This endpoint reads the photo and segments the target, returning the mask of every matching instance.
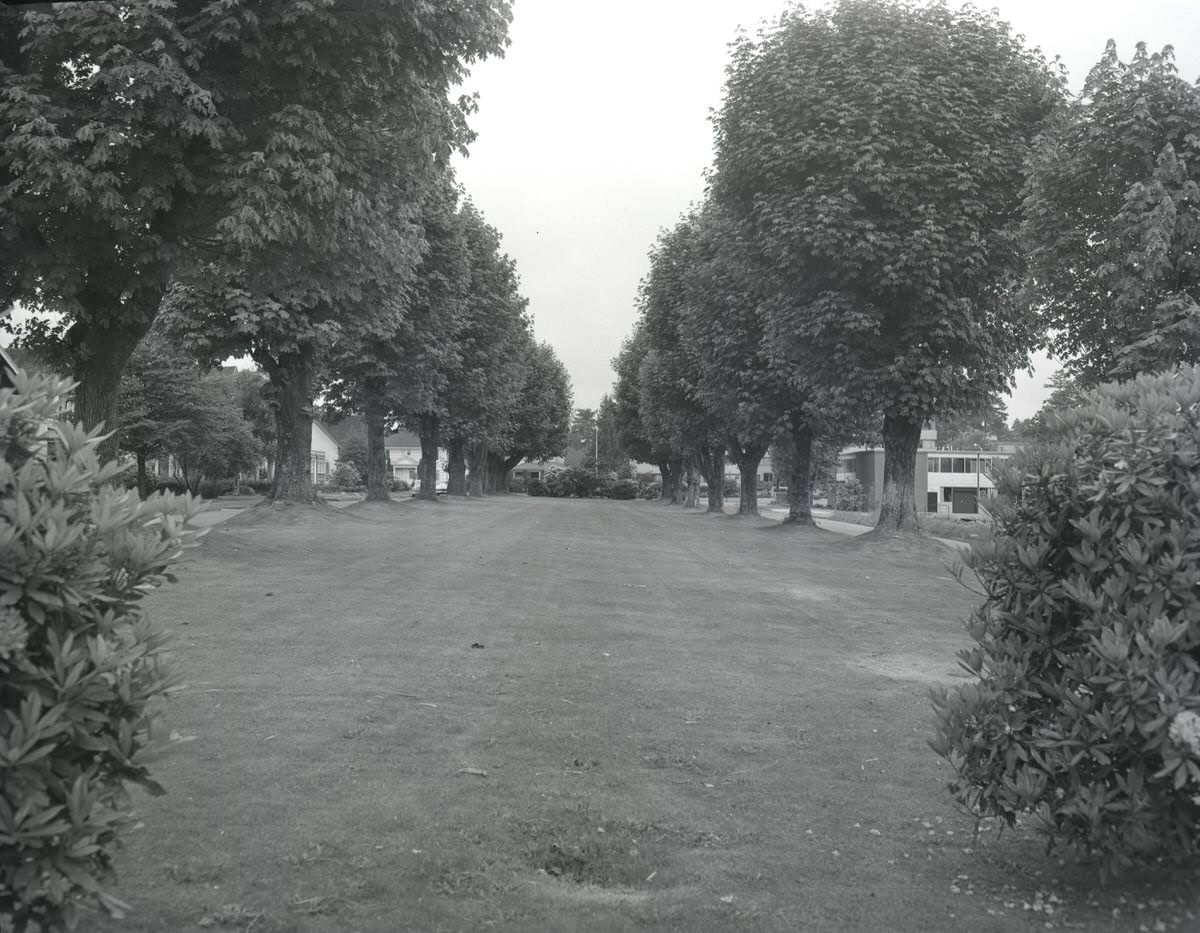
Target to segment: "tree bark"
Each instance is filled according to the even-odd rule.
[[[485,474],[488,451],[488,445],[484,442],[477,442],[467,446],[467,462],[469,470],[468,489],[469,495],[482,498],[485,494]]]
[[[919,446],[922,420],[885,414],[883,426],[884,464],[883,487],[880,498],[880,513],[876,531],[895,533],[920,534],[921,528],[915,505],[915,475],[916,453]]]
[[[800,416],[793,414],[789,419],[789,432],[793,449],[788,480],[788,513],[784,520],[786,524],[813,525],[811,506],[812,499],[811,484],[813,437],[813,430]]]
[[[382,392],[374,391],[378,387],[368,382],[366,388],[367,397],[365,411],[367,451],[366,501],[390,501],[389,487],[391,478],[385,444],[386,428],[386,415]]]
[[[119,414],[119,392],[122,375],[137,346],[149,328],[157,309],[137,320],[131,319],[127,310],[109,311],[102,309],[102,299],[88,300],[81,297],[80,301],[92,320],[111,319],[110,326],[104,327],[76,323],[68,330],[67,339],[73,359],[72,377],[78,384],[73,394],[74,418],[88,430],[101,426],[110,435],[98,445],[97,453],[101,463],[117,459],[119,447],[117,432],[120,427]]]
[[[658,463],[661,479],[661,500],[673,503],[679,479],[675,461],[669,460]]]
[[[448,460],[448,474],[447,495],[465,497],[468,493],[466,475],[467,466],[465,456],[465,440],[461,437],[454,437],[447,444]]]
[[[700,468],[708,489],[707,498],[708,502],[707,511],[711,513],[723,513],[725,449],[724,445],[711,445],[702,449],[700,457]]]
[[[276,425],[276,461],[270,499],[310,503],[317,501],[311,474],[312,405],[315,352],[311,344],[303,344],[298,350],[278,355],[267,371],[273,388],[273,402]]]
[[[694,508],[698,506],[699,502],[700,472],[696,464],[689,461],[685,474],[685,489],[684,508]]]
[[[421,441],[422,455],[418,465],[418,478],[419,486],[416,496],[417,500],[436,501],[437,463],[439,443],[439,420],[437,414],[423,413],[418,418],[418,433]]]
[[[508,493],[506,478],[509,469],[506,458],[499,453],[489,450],[486,460],[486,490],[487,494]]]
[[[737,515],[749,514],[758,515],[757,498],[757,471],[766,450],[765,446],[756,445],[745,447],[732,447],[733,459],[740,469],[739,504]]]
[[[525,458],[523,454],[515,454],[501,459],[501,470],[499,482],[500,491],[508,494],[511,490],[512,472],[518,464],[522,462]]]
[[[149,484],[147,472],[147,462],[145,450],[140,448],[136,451],[137,473],[137,483],[140,497],[144,500],[149,496]]]

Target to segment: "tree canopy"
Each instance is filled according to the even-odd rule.
[[[1141,42],[1129,62],[1120,61],[1115,43],[1110,41],[1102,58],[1088,76],[1081,95],[1061,109],[1035,149],[1025,196],[1025,236],[1030,252],[1029,300],[1042,306],[1053,347],[1085,385],[1200,361],[1200,174],[1200,87],[1178,76],[1170,47],[1152,55]]]
[[[839,387],[864,408],[881,411],[887,463],[880,528],[914,530],[913,466],[921,425],[930,416],[955,412],[1004,389],[1039,338],[1039,324],[1031,309],[1017,302],[1015,286],[1023,264],[1016,231],[1024,162],[1034,138],[1061,91],[1061,79],[994,15],[968,8],[845,0],[824,11],[791,10],[755,41],[745,36],[734,45],[723,106],[715,118],[716,148],[712,195],[737,217],[787,290],[769,304],[773,329],[783,335],[803,335],[805,352],[794,359],[813,383]]]

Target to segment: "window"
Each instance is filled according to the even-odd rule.
[[[769,483],[773,482],[774,477],[772,473],[768,472],[761,473],[761,482],[765,483]]]
[[[962,473],[973,472],[973,468],[969,466],[969,462],[967,458],[953,458],[953,465],[952,472],[957,473]]]
[[[944,487],[942,490],[942,500],[945,502],[952,502],[952,497],[953,489],[949,487]]]

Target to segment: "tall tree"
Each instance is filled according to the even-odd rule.
[[[1200,361],[1200,109],[1200,84],[1191,84],[1178,76],[1170,47],[1151,55],[1141,42],[1130,62],[1122,62],[1111,40],[1100,62],[1091,70],[1080,96],[1063,107],[1035,151],[1025,198],[1025,235],[1031,252],[1030,299],[1043,306],[1057,353],[1086,385]]]
[[[495,454],[500,458],[497,468],[500,477],[505,477],[522,460],[546,459],[562,455],[566,448],[572,400],[570,379],[565,367],[548,344],[531,344],[522,366],[520,383],[511,417],[511,430],[505,446]]]
[[[308,465],[312,403],[320,351],[378,323],[398,324],[404,313],[404,293],[424,248],[420,220],[421,204],[452,151],[469,141],[464,119],[471,104],[448,97],[471,61],[502,50],[510,12],[506,0],[470,0],[450,8],[395,0],[350,8],[329,1],[301,6],[281,0],[252,9],[239,6],[229,22],[219,61],[223,112],[231,113],[245,141],[226,156],[213,187],[228,207],[217,223],[221,247],[210,264],[197,270],[180,294],[191,297],[189,316],[196,317],[213,350],[249,353],[271,379],[278,418],[278,452],[272,497],[305,500],[313,497]]]
[[[183,254],[186,231],[210,227],[214,213],[198,167],[237,143],[235,129],[221,114],[203,65],[203,48],[211,35],[212,17],[201,13],[184,19],[171,5],[146,3],[60,4],[22,11],[0,8],[0,187],[0,309],[19,299],[31,311],[63,315],[36,317],[20,336],[79,382],[74,394],[75,415],[87,426],[116,424],[118,387],[127,362],[153,322],[173,270]],[[115,455],[115,437],[101,444],[102,457]]]
[[[869,0],[843,0],[825,11],[794,9],[758,38],[735,42],[722,109],[715,118],[716,148],[712,196],[739,219],[763,257],[787,287],[771,306],[771,328],[782,334],[804,335],[805,353],[793,360],[803,380],[843,394],[863,409],[882,411],[885,472],[879,528],[886,531],[919,531],[914,495],[915,456],[922,425],[931,416],[956,411],[1006,387],[1038,337],[1038,321],[1013,298],[1021,257],[1015,232],[1023,168],[1034,135],[1059,94],[1060,80],[993,15],[973,9]]]
[[[672,230],[662,232],[650,256],[650,271],[641,285],[639,300],[642,322],[653,352],[652,366],[644,372],[643,417],[681,453],[684,473],[699,473],[707,483],[709,512],[723,512],[725,454],[728,445],[737,441],[723,407],[704,404],[708,400],[702,390],[706,374],[703,341],[696,338],[701,316],[698,305],[712,297],[701,295],[704,285],[698,282],[702,260],[698,217],[694,214],[682,219]],[[686,496],[677,489],[675,499],[691,505],[693,483]],[[750,509],[756,509],[756,498],[750,498]]]
[[[458,366],[447,383],[445,428],[454,492],[467,493],[456,480],[464,463],[470,467],[470,493],[479,497],[496,486],[498,459],[511,442],[515,425],[513,417],[523,379],[522,368],[533,345],[526,309],[528,301],[521,295],[514,261],[501,251],[501,236],[468,200],[462,208],[469,275],[462,316],[454,337],[458,353]]]
[[[449,171],[428,192],[421,206],[421,228],[425,249],[409,283],[399,279],[394,283],[402,302],[403,314],[373,316],[342,334],[329,355],[322,388],[328,404],[340,415],[363,413],[367,451],[364,472],[368,501],[389,500],[387,454],[383,443],[388,430],[405,420],[419,429],[423,416],[426,435],[445,413],[444,398],[449,379],[462,360],[454,337],[461,325],[469,282],[469,259],[458,206],[459,192]],[[435,499],[435,472],[420,487],[420,496]],[[438,438],[434,435],[429,463],[436,472]]]
[[[139,489],[144,497],[148,492],[147,459],[174,456],[181,477],[191,492],[198,492],[203,479],[224,479],[255,468],[264,450],[244,409],[247,379],[235,370],[204,371],[196,361],[172,345],[155,329],[137,346],[123,377],[117,436],[120,448],[136,457]]]

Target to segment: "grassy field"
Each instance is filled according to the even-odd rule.
[[[477,931],[1007,931],[1041,929],[1117,931],[1200,930],[1196,877],[1135,876],[1101,889],[1095,867],[1045,855],[1032,831],[974,836],[974,822],[952,808],[943,786],[950,772],[928,748],[930,686],[954,681],[962,618],[976,601],[943,566],[954,554],[936,542],[917,549],[648,503],[509,498],[245,513],[213,529],[172,586],[151,597],[152,612],[171,631],[190,687],[164,710],[176,740],[155,767],[169,796],[136,799],[141,826],[119,858],[119,892],[136,910],[123,924],[88,918],[87,930],[157,933],[197,929],[313,933]]]

